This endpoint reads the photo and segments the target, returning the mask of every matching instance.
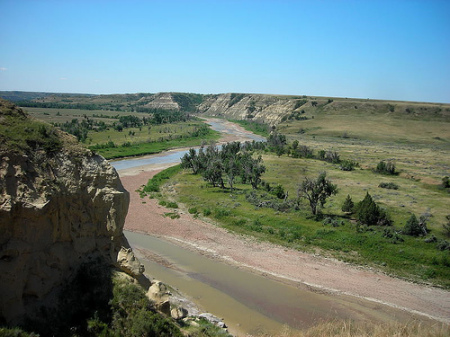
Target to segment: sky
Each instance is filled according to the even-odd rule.
[[[122,0],[0,0],[0,90],[104,94],[115,93],[161,92],[226,93],[231,92],[326,96],[450,103],[450,0],[389,0],[318,0],[314,1],[266,0],[163,0]]]

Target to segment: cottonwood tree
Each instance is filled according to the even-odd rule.
[[[247,152],[242,154],[241,161],[241,178],[243,183],[250,182],[253,189],[257,189],[262,180],[261,179],[262,174],[266,171],[266,169],[262,162],[262,158],[260,155],[256,160],[252,157],[251,153]]]
[[[326,172],[322,172],[315,180],[309,178],[305,178],[304,181],[299,184],[297,191],[297,195],[298,199],[303,198],[307,199],[311,208],[312,215],[317,215],[318,211],[318,206],[323,207],[326,202],[326,199],[332,195],[337,194],[337,186],[330,181],[326,177]]]

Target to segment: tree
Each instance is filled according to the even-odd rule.
[[[379,207],[373,200],[370,194],[369,195],[368,191],[364,199],[356,205],[356,213],[359,223],[369,226],[374,225],[391,225],[392,221],[389,216],[387,212]]]
[[[407,221],[404,227],[403,232],[404,234],[412,236],[419,236],[419,235],[423,234],[421,227],[419,224],[419,222],[415,214],[411,214],[410,218]]]
[[[342,211],[348,213],[352,213],[354,208],[354,203],[351,198],[350,195],[347,195],[347,197],[344,202],[342,206]]]
[[[309,202],[311,209],[313,215],[317,215],[318,207],[319,206],[323,207],[326,202],[326,199],[332,195],[337,194],[337,186],[331,183],[331,181],[326,178],[326,172],[321,172],[315,181],[306,177],[303,182],[298,186],[297,193],[298,198],[306,198]]]
[[[242,154],[241,163],[241,178],[243,183],[250,182],[253,189],[257,189],[259,184],[261,183],[261,175],[265,172],[266,168],[262,163],[262,157],[260,156],[256,159],[252,159],[251,153],[247,152]]]
[[[210,182],[214,187],[218,186],[222,188],[225,188],[222,176],[223,169],[223,165],[219,158],[215,158],[217,159],[209,160],[208,165],[206,168],[202,173],[202,175],[206,181]]]

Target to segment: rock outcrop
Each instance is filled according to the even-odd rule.
[[[0,99],[0,289],[0,319],[10,324],[20,323],[25,317],[32,318],[40,312],[40,308],[56,306],[58,293],[66,282],[71,279],[83,264],[98,260],[112,267],[116,267],[135,276],[144,270],[132,254],[122,231],[129,204],[129,194],[123,187],[114,168],[100,156],[78,146],[74,138],[43,123],[32,120],[21,110]],[[42,138],[34,139],[27,137],[34,132]]]
[[[291,98],[287,96],[280,96],[256,94],[232,94],[228,94],[212,95],[205,99],[198,107],[198,111],[207,115],[239,120],[251,120],[264,123],[271,125],[276,125],[286,116],[292,113],[295,109],[300,106],[296,103],[301,100],[296,98]]]

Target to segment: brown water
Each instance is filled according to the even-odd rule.
[[[189,297],[204,310],[224,319],[234,333],[256,334],[260,332],[273,333],[279,332],[286,325],[294,329],[304,329],[322,321],[341,319],[366,320],[378,322],[405,321],[413,319],[411,314],[376,303],[348,296],[314,292],[300,284],[293,285],[253,273],[248,270],[210,259],[195,252],[183,248],[164,240],[150,236],[126,231],[125,234],[133,248],[158,258],[146,259],[141,257],[141,262],[146,266],[146,273],[170,285]]]

